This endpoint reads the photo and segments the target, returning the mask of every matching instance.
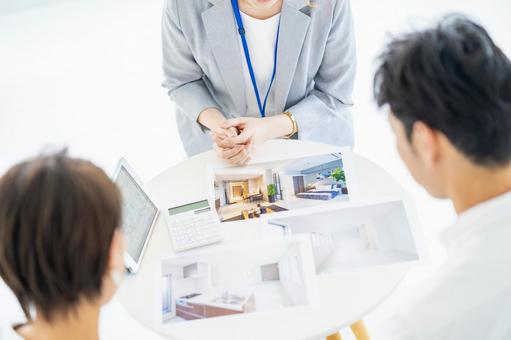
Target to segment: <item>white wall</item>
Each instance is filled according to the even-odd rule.
[[[225,182],[219,181],[221,182],[216,182],[217,187],[215,187],[215,199],[220,199],[220,206],[223,206],[227,204],[226,189]]]
[[[249,286],[256,285],[262,282],[261,266],[248,266],[232,265],[228,263],[214,266],[215,270],[215,274],[213,276],[212,286],[218,288],[243,288]]]
[[[293,179],[293,177],[291,176],[280,174],[280,178],[281,188],[283,194],[283,198],[284,200],[289,199],[295,197]]]
[[[183,160],[185,156],[174,123],[173,108],[164,90],[160,85],[162,77],[161,64],[160,31],[162,1],[110,0],[69,0],[65,1],[53,1],[51,5],[35,6],[24,10],[0,12],[0,174],[15,162],[49,147],[69,146],[72,154],[91,159],[112,173],[119,156],[126,156],[145,181],[164,169]],[[0,0],[13,4],[18,1]]]
[[[303,269],[303,261],[302,256],[299,250],[299,245],[293,244],[288,249],[279,262],[279,271],[280,281],[284,289],[293,303],[297,305],[307,304],[306,284]],[[300,281],[293,280],[291,275],[292,259],[296,256],[298,264],[298,274]]]
[[[17,12],[31,8],[45,6],[67,0],[15,0],[17,1],[2,0],[0,3],[0,13],[6,14],[9,13]]]
[[[314,259],[315,267],[318,268],[332,253],[336,249],[336,245],[333,238],[333,234],[321,233],[315,233],[313,232],[311,236],[313,241],[313,247]]]
[[[309,175],[305,175],[304,178],[305,186],[308,186],[306,185],[319,181],[316,179],[317,175],[317,174],[307,174]]]
[[[406,212],[402,206],[395,206],[389,213],[372,219],[372,220],[377,237],[378,247],[381,250],[396,250],[410,253],[416,255],[418,251],[414,242],[411,230],[408,226],[408,222]]]
[[[184,266],[171,264],[173,263],[168,261],[163,263],[162,268],[162,275],[172,274],[172,290],[171,294],[174,299],[187,295],[194,293],[199,293],[203,292],[211,287],[211,281],[212,281],[210,269],[206,268],[207,273],[206,277],[200,278],[189,278],[185,279],[183,275],[184,273]],[[203,263],[198,264],[203,266],[207,266],[207,264]]]

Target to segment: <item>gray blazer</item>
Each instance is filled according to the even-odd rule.
[[[356,56],[353,26],[349,0],[314,0],[315,8],[308,7],[305,0],[284,0],[282,9],[276,77],[268,99],[267,117],[289,111],[295,116],[299,129],[298,138],[345,146],[353,146],[353,124],[350,109],[353,104],[351,97],[356,69]],[[244,116],[259,117],[259,112],[249,102],[255,102],[253,91],[245,88],[239,38],[230,0],[166,0],[163,14],[162,31],[163,64],[164,78],[163,85],[168,91],[170,98],[175,104],[178,129],[186,151],[189,156],[211,149],[212,145],[211,135],[196,122],[199,115],[205,108],[218,108],[228,118]]]

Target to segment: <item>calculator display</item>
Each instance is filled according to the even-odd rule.
[[[180,206],[171,208],[168,209],[168,212],[169,216],[172,216],[183,213],[192,212],[199,210],[198,212],[204,211],[204,210],[208,211],[209,209],[209,205],[208,200],[204,200],[196,202]]]

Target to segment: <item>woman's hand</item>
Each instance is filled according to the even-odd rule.
[[[237,145],[231,148],[223,148],[219,146],[215,143],[213,147],[217,154],[220,158],[225,160],[234,165],[243,165],[247,163],[250,159],[252,154],[252,144],[242,145]]]
[[[224,159],[230,163],[234,165],[242,165],[246,163],[250,158],[252,150],[251,144],[246,145],[244,144],[237,144],[230,147],[224,147],[219,145],[225,145],[229,144],[225,141],[238,136],[238,132],[237,128],[233,127],[227,128],[227,129],[219,127],[218,129],[213,132],[213,137],[214,143],[213,148],[217,154],[219,158]]]
[[[216,129],[212,131],[213,138],[216,142],[216,140],[220,140],[232,138],[236,137],[239,133],[238,129],[234,127],[226,128],[221,127],[222,123],[216,128]],[[225,119],[224,123],[227,121]]]
[[[281,137],[290,134],[294,128],[293,123],[285,114],[275,116],[262,118],[246,117],[231,119],[224,122],[213,132],[214,148],[219,156],[233,164],[242,165],[249,161],[253,153],[254,147],[270,139]]]
[[[232,164],[239,165],[244,165],[249,161],[252,155],[254,146],[258,145],[271,138],[272,138],[271,127],[269,126],[270,120],[263,118],[243,117],[234,119],[228,120],[220,125],[220,129],[227,131],[234,128],[238,133],[234,136],[227,136],[221,133],[214,133],[215,149],[220,156],[228,161]]]
[[[293,132],[294,128],[292,120],[284,114],[281,114],[276,116],[261,118],[245,117],[232,119],[228,120],[220,125],[221,128],[226,129],[234,127],[239,131],[238,135],[234,137],[221,140],[218,144],[220,147],[229,148],[233,147],[238,144],[245,144],[250,143],[255,146],[259,145],[267,140],[282,137],[288,135]]]
[[[236,145],[232,147],[222,147],[218,144],[227,144],[222,141],[228,140],[237,136],[239,131],[236,127],[231,127],[225,128],[221,127],[222,123],[227,122],[224,116],[217,108],[209,108],[200,113],[198,119],[198,123],[207,128],[212,132],[214,143],[213,148],[221,159],[225,159],[232,164],[239,165],[245,164],[248,160],[252,148],[242,145]]]
[[[220,140],[219,146],[226,148],[231,148],[237,145],[245,145],[250,143],[256,146],[267,140],[272,138],[271,128],[269,125],[269,120],[265,118],[242,117],[228,120],[219,126],[224,129],[235,128],[240,132],[237,136]]]

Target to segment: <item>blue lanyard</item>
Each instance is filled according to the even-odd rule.
[[[277,31],[277,35],[275,48],[274,55],[274,65],[271,80],[265,96],[264,103],[261,102],[259,91],[257,84],[255,75],[251,61],[249,49],[245,34],[245,31],[240,11],[238,4],[238,0],[231,0],[232,5],[234,13],[238,28],[238,32],[241,38],[242,43],[246,61],[251,79],[261,117],[265,117],[266,106],[271,87],[274,81],[276,73],[277,61],[277,54],[279,37],[280,25],[280,18]]]

